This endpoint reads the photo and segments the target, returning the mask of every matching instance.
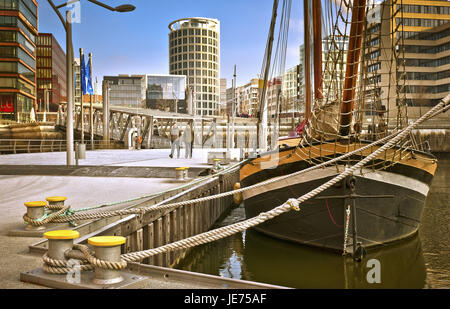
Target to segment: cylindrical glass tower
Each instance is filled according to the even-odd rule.
[[[220,22],[216,19],[196,17],[197,18],[187,18],[176,20],[169,25],[170,32],[169,37],[169,70],[170,74],[183,75],[187,76],[187,89],[193,93],[194,114],[208,116],[219,115],[220,89]]]

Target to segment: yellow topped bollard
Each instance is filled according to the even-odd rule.
[[[183,167],[177,167],[179,168],[175,168],[176,176],[176,180],[183,180],[184,178],[184,174],[185,168]]]
[[[238,192],[240,193],[234,193],[233,196],[233,200],[236,206],[241,204],[243,200],[243,196],[242,192]],[[236,182],[233,187],[233,190],[236,190],[241,189],[241,184],[238,182]]]
[[[59,206],[64,205],[64,201],[68,200],[67,199],[67,197],[61,196],[55,196],[53,197],[47,197],[46,199],[49,203],[49,205],[57,205]]]
[[[216,159],[213,160],[214,164],[213,162],[213,167],[214,169],[218,169],[219,165],[219,164],[221,161],[221,159],[214,158]]]
[[[64,207],[64,203],[67,199],[67,197],[61,196],[56,196],[52,197],[47,197],[46,199],[48,203],[48,209],[51,211],[48,213],[52,213],[57,211]]]
[[[48,247],[48,251],[47,255],[52,259],[59,260],[65,260],[64,253],[68,250],[72,250],[73,246],[73,240],[80,237],[79,231],[69,230],[56,230],[54,231],[50,231],[43,234],[44,238],[48,239],[49,246]]]
[[[112,263],[110,264],[122,262],[121,257],[121,245],[126,244],[126,238],[121,236],[100,236],[96,237],[88,238],[88,243],[93,246],[94,246],[96,259],[101,260],[106,262],[102,264]],[[120,267],[116,267],[116,269],[110,269],[106,267],[101,267],[98,265],[94,265],[95,269],[95,277],[93,281],[94,284],[102,284],[100,285],[114,284],[118,283],[124,280],[120,272]]]
[[[27,217],[33,220],[37,220],[43,217],[45,213],[45,208],[48,204],[44,201],[35,201],[31,202],[25,202],[24,204],[27,208]],[[25,229],[29,231],[35,231],[45,229],[45,226],[35,226],[30,223],[28,223]]]
[[[188,172],[190,168],[191,167],[183,167],[184,169],[184,174],[183,175],[184,179],[188,179],[188,177],[189,179]]]

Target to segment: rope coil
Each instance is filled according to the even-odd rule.
[[[121,270],[127,268],[127,262],[122,259],[118,262],[113,262],[109,261],[101,260],[95,257],[91,252],[88,246],[80,244],[73,245],[73,249],[82,254],[83,259],[75,258],[73,259],[80,261],[81,265],[80,266],[80,271],[89,271],[94,270],[95,267],[104,269],[109,270]],[[43,257],[43,270],[48,273],[57,274],[66,274],[74,270],[68,264],[68,260],[58,260],[50,258],[46,252]],[[76,253],[72,253],[72,255],[76,255]]]

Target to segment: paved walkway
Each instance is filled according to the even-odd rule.
[[[0,288],[38,288],[32,285],[23,283],[19,281],[20,272],[41,267],[41,259],[28,255],[28,246],[39,241],[39,238],[27,238],[7,236],[9,231],[24,227],[22,217],[26,210],[23,202],[41,200],[51,196],[68,196],[66,204],[75,209],[99,205],[104,203],[122,201],[166,190],[181,185],[165,178],[99,177],[49,176],[38,176],[0,175],[0,203],[2,211],[0,218]],[[170,150],[162,149],[133,151],[125,150],[109,150],[87,151],[87,160],[81,160],[80,164],[88,166],[122,166],[165,167],[170,168],[182,166],[199,167],[208,167],[207,160],[208,150],[194,149],[193,159],[172,159],[168,157]],[[66,165],[66,153],[60,153],[47,153],[4,155],[0,155],[0,166],[27,165]]]
[[[172,167],[186,166],[193,167],[208,167],[207,160],[208,152],[213,151],[225,151],[225,149],[194,149],[192,159],[184,159],[184,148],[181,151],[179,160],[176,156],[172,159],[169,159],[170,149],[145,149],[141,150],[104,150],[86,151],[86,160],[79,160],[79,166],[121,166]],[[53,153],[40,153],[22,154],[0,155],[0,165],[66,165],[66,152],[55,152]],[[231,159],[239,157],[239,150],[234,148],[231,152]]]

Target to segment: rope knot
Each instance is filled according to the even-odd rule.
[[[287,204],[291,207],[290,208],[296,211],[300,211],[300,207],[299,206],[300,204],[298,200],[293,198],[289,199],[286,203]]]

